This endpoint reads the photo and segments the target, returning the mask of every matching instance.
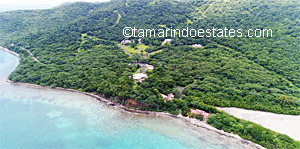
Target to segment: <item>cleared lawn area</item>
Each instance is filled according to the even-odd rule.
[[[135,74],[140,73],[143,69],[143,67],[139,67],[141,68],[138,68],[136,72],[135,73]]]
[[[137,47],[137,49],[135,49],[131,47],[130,48],[130,44],[129,46],[123,45],[121,46],[124,46],[127,51],[132,54],[135,53],[141,54],[142,53],[143,55],[147,55],[149,53],[145,51],[146,48],[150,46],[142,45],[138,44]],[[143,53],[141,52],[143,51]]]
[[[149,53],[151,54],[149,55],[152,55],[163,51],[163,49],[159,50]]]

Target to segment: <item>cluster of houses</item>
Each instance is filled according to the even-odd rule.
[[[125,45],[126,44],[127,45],[135,42],[127,39],[126,39],[122,41],[121,40],[121,44]],[[161,45],[163,45],[167,43],[171,43],[172,39],[165,39],[162,43]],[[139,38],[138,41],[139,44],[143,44],[141,38]]]
[[[125,45],[126,44],[127,45],[135,42],[127,39],[126,39],[122,41],[121,40],[121,44]],[[162,43],[161,45],[163,45],[167,43],[171,43],[172,39],[165,39]],[[143,44],[141,38],[139,38],[138,41],[139,44]]]
[[[141,82],[145,80],[147,78],[148,78],[147,74],[142,73],[138,73],[133,75],[133,79],[137,82]],[[164,102],[171,100],[173,100],[175,96],[171,93],[167,95],[161,94],[162,98],[163,96]],[[153,70],[154,68],[154,66],[152,65],[137,63],[141,66],[145,68],[143,69],[149,70]],[[131,64],[132,63],[128,64],[131,65]]]
[[[126,44],[130,44],[136,42],[134,41],[133,41],[126,39],[122,41],[121,40],[121,44],[124,44],[122,45]],[[142,41],[142,39],[140,37],[138,40],[138,44],[143,44]]]
[[[130,44],[135,42],[130,40],[126,39],[128,40],[125,40],[121,41],[121,44]],[[172,39],[165,39],[162,43],[161,45],[163,45],[167,43],[171,43],[172,41]],[[205,47],[203,45],[199,44],[193,44],[192,47],[196,48],[200,48]],[[139,44],[142,44],[141,38],[138,39]]]
[[[134,73],[133,78],[136,82],[141,82],[147,78],[148,78],[147,74],[141,73],[137,73],[139,74],[135,74]],[[147,65],[149,64],[143,65],[145,64],[138,64],[141,65],[143,67],[145,68],[143,69],[149,70],[153,70],[154,68],[154,66],[152,65]]]
[[[137,82],[141,82],[145,80],[147,78],[148,78],[147,74],[143,73],[138,73],[133,75],[133,79]],[[202,110],[196,109],[197,110],[190,109],[190,113],[193,114],[202,114],[203,116],[203,118],[207,119],[210,115],[210,113],[208,113]],[[175,96],[173,95],[175,94],[171,93],[166,95],[162,94],[160,95],[163,97],[165,104],[168,100],[169,101],[173,100]],[[155,66],[146,64],[138,63],[130,63],[129,65],[133,64],[137,64],[141,66],[142,67],[144,67],[144,69],[149,70],[153,70]]]
[[[121,40],[121,44],[125,45],[123,44],[129,44],[134,43],[134,41],[128,40],[123,40],[122,42]]]
[[[165,39],[162,43],[161,45],[163,45],[167,43],[171,43],[172,41],[172,39]],[[192,47],[196,48],[200,48],[205,47],[203,45],[199,44],[193,44]]]
[[[146,74],[142,72],[145,72],[147,70],[153,70],[155,66],[146,64],[138,63],[129,63],[129,65],[133,64],[137,64],[144,68],[145,71],[141,72],[143,73],[139,73],[133,75],[133,79],[137,82],[141,82],[148,78],[147,74]],[[202,114],[205,119],[209,117],[210,115],[210,114],[202,110],[196,109],[197,110],[190,109],[190,113],[195,114]],[[171,93],[167,95],[161,94],[162,98],[163,96],[164,102],[173,100],[175,96]],[[135,41],[128,40],[124,40],[120,43],[123,44],[129,44],[134,42]],[[171,43],[172,39],[166,39],[162,42],[162,46],[163,45],[167,43]],[[204,46],[200,44],[193,44],[192,47],[196,48],[200,48]],[[142,43],[140,38],[139,40],[138,40],[140,44]],[[175,67],[172,69],[176,69]],[[131,77],[130,75],[129,77]]]
[[[202,114],[205,119],[209,117],[210,115],[210,114],[202,110],[196,109],[197,110],[190,109],[190,112],[193,114]]]

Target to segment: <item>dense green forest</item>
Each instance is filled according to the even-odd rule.
[[[185,86],[184,95],[191,96],[200,97],[204,103],[211,105],[230,107],[231,106],[257,110],[269,111],[277,113],[295,114],[299,114],[299,101],[300,95],[299,88],[295,86],[290,86],[290,82],[283,77],[261,66],[242,56],[243,54],[234,50],[213,44],[208,44],[205,48],[198,50],[200,49],[189,47],[183,47],[167,48],[162,52],[154,55],[151,60],[155,61],[159,61],[160,64],[170,68],[173,67],[177,69],[170,69],[165,74],[179,86]],[[206,48],[208,47],[217,47],[215,48]]]
[[[235,107],[295,115],[300,115],[300,53],[299,49],[300,21],[300,3],[296,0],[289,1],[279,0],[250,0],[246,1],[240,0],[223,1],[209,0],[192,0],[183,2],[175,0],[113,0],[109,2],[96,4],[88,3],[75,3],[56,8],[44,10],[33,10],[4,12],[0,13],[0,45],[20,54],[21,58],[19,67],[8,77],[14,82],[23,82],[37,84],[45,86],[70,88],[100,95],[125,105],[127,99],[131,99],[143,104],[140,109],[144,110],[163,111],[175,114],[189,115],[189,108],[201,109],[212,114],[207,121],[215,127],[224,131],[237,133],[242,137],[269,148],[291,148],[300,147],[299,143],[284,135],[279,134],[253,123],[241,120],[217,110],[214,106],[229,107]],[[257,29],[272,29],[273,36],[265,38],[236,37],[232,38],[185,38],[175,37],[170,44],[160,45],[165,38],[142,38],[142,42],[149,47],[145,52],[162,51],[147,57],[131,58],[116,44],[125,39],[122,33],[123,28],[128,26],[140,28],[162,29],[171,28],[212,28]],[[155,69],[151,71],[146,71],[149,77],[142,82],[136,82],[130,77],[139,69],[139,65],[127,65],[137,60],[141,62],[154,65]],[[165,102],[160,93],[167,94],[171,93],[175,94],[175,100]],[[35,61],[24,48],[28,49],[40,62]],[[191,44],[202,44],[204,48],[193,48]],[[182,94],[176,87],[184,87]],[[256,134],[267,134],[262,137]],[[139,38],[129,38],[135,41]]]

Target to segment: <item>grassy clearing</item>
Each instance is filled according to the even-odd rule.
[[[120,16],[122,15],[118,13],[118,17],[115,23],[112,27],[113,27],[118,24],[119,24],[119,22],[122,16]],[[116,12],[118,11],[113,11]]]
[[[159,50],[158,50],[150,54],[151,55],[155,55],[153,54],[159,53],[163,51],[163,49]]]
[[[76,59],[77,59],[77,55],[81,52],[85,50],[83,49],[81,49],[81,45],[85,43],[86,41],[85,40],[85,36],[87,36],[87,34],[81,34],[81,40],[80,47],[78,48],[76,53],[73,53],[76,55]]]
[[[121,19],[121,16],[118,12],[118,17],[116,23],[117,24],[119,24],[119,20]]]
[[[137,47],[139,49],[140,49],[144,50],[148,47],[150,46],[138,44]]]
[[[193,22],[189,19],[187,17],[187,22],[188,24],[192,24]]]
[[[141,68],[138,68],[134,74],[140,73],[143,69],[143,67],[139,67]]]
[[[167,28],[166,25],[156,25],[162,27]]]
[[[73,53],[76,55],[76,60],[77,58],[77,56],[79,53],[84,51],[85,50],[81,48],[81,45],[85,43],[87,41],[86,37],[93,40],[101,40],[95,37],[91,36],[90,36],[85,33],[86,34],[81,34],[81,40],[83,41],[81,41],[79,49],[77,49],[77,53]],[[101,44],[97,45],[94,47],[103,47],[103,45]]]
[[[149,53],[144,50],[148,47],[150,46],[142,45],[138,44],[136,47],[138,48],[136,49],[132,48],[129,44],[129,46],[123,45],[121,46],[124,46],[127,51],[132,54],[135,53],[146,55]]]

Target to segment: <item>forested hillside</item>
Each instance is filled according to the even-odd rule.
[[[80,3],[75,3],[70,5],[64,6],[58,8],[42,10],[22,10],[14,11],[2,12],[0,16],[0,20],[1,24],[0,29],[0,39],[7,37],[12,38],[22,37],[27,35],[34,36],[42,35],[46,31],[56,29],[88,15],[89,13],[98,8],[96,4]],[[0,41],[3,42],[3,40]]]
[[[294,148],[300,146],[299,142],[294,141],[288,137],[274,132],[254,124],[239,120],[217,110],[214,106],[229,107],[235,107],[295,115],[300,115],[300,52],[299,47],[300,23],[300,3],[296,0],[289,1],[279,0],[246,0],[219,1],[215,0],[192,0],[183,2],[175,0],[113,0],[110,2],[97,4],[83,3],[75,3],[56,8],[45,10],[33,10],[5,12],[0,13],[0,45],[8,48],[19,53],[21,57],[20,64],[17,68],[8,78],[15,82],[23,82],[37,84],[45,86],[71,88],[104,96],[124,105],[129,98],[143,104],[141,110],[165,111],[174,114],[188,115],[189,108],[197,108],[213,114],[208,122],[219,129],[237,133],[242,137],[255,142],[269,148],[279,148],[283,147]],[[148,47],[145,52],[161,51],[148,57],[140,57],[138,61],[153,65],[155,70],[146,72],[149,77],[142,82],[136,82],[130,77],[139,69],[139,65],[127,65],[137,60],[128,55],[116,44],[125,39],[122,33],[124,27],[148,28],[152,29],[181,28],[188,27],[198,29],[216,28],[253,29],[272,29],[273,36],[262,38],[239,37],[229,38],[184,38],[174,37],[170,44],[160,45],[165,38],[141,38],[142,42]],[[167,94],[171,93],[175,94],[175,100],[165,102],[160,93]],[[245,128],[250,125],[247,131],[252,133],[243,132],[235,129],[237,126]],[[193,48],[191,44],[202,44],[204,48]],[[35,61],[25,49],[29,50],[40,62]],[[273,135],[254,137],[261,132]],[[183,94],[176,87],[184,87]],[[137,41],[138,38],[128,38]]]

